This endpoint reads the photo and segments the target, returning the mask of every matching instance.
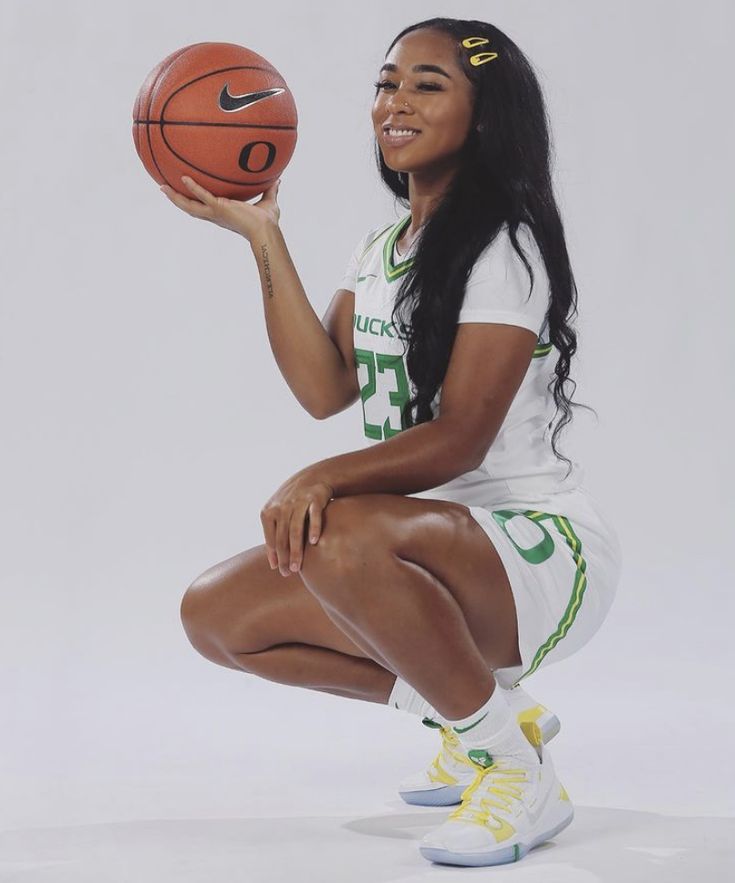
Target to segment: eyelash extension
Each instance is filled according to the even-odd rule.
[[[428,83],[420,83],[418,87],[425,87],[432,91],[441,91],[442,87],[436,84]],[[384,80],[375,82],[373,85],[378,90],[389,85],[393,85],[390,81]]]

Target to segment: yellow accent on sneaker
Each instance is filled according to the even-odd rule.
[[[440,731],[442,738],[442,747],[434,759],[427,773],[428,778],[432,781],[450,785],[456,784],[459,780],[446,771],[441,764],[442,754],[445,752],[456,762],[474,769],[475,765],[466,754],[459,739],[450,727],[441,726]]]
[[[518,722],[527,739],[532,745],[536,747],[540,746],[542,742],[547,741],[552,737],[544,738],[545,732],[543,724],[548,720],[549,714],[548,710],[543,706],[539,704],[519,712],[517,716]]]
[[[530,744],[537,748],[543,743],[547,744],[560,732],[560,721],[556,715],[534,699],[519,685],[505,692],[512,710],[516,714],[519,725]]]
[[[494,809],[509,812],[513,810],[515,801],[523,801],[523,789],[520,785],[529,781],[526,770],[509,766],[504,759],[494,760],[492,764],[484,769],[476,765],[477,771],[475,779],[462,793],[460,806],[449,814],[448,819],[456,819],[473,823],[489,829],[498,843],[508,839],[516,833],[516,829]],[[473,794],[481,787],[487,795],[473,802]]]
[[[461,794],[461,806],[447,817],[445,822],[423,836],[419,846],[420,854],[429,861],[443,864],[478,867],[503,864],[520,860],[531,850],[554,837],[573,821],[574,811],[571,801],[561,799],[562,787],[556,775],[548,749],[543,744],[538,752],[538,765],[524,756],[492,755],[482,749],[473,749],[471,757],[477,757],[477,770],[472,782]]]

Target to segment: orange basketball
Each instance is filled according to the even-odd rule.
[[[191,198],[191,193],[180,180],[182,175],[189,176],[215,195],[236,199],[249,199],[263,193],[282,173],[294,151],[297,138],[297,112],[294,99],[282,76],[266,59],[246,47],[230,43],[204,42],[190,45],[171,53],[148,74],[136,98],[133,110],[133,137],[138,154],[146,169],[158,184],[166,184]]]

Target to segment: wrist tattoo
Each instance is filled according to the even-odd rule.
[[[268,254],[267,247],[264,243],[261,247],[261,252],[263,259],[263,264],[268,296],[269,298],[273,298],[273,288]]]

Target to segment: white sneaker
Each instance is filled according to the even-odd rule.
[[[485,750],[471,750],[468,755],[475,765],[476,773],[474,780],[463,793],[461,805],[450,813],[446,821],[423,837],[419,847],[422,856],[430,861],[444,864],[468,866],[486,866],[518,861],[530,850],[553,837],[572,822],[574,811],[568,795],[556,776],[548,751],[543,744],[536,751],[539,757],[538,763],[509,755],[493,757]]]
[[[445,727],[425,717],[422,722],[428,726],[439,729],[442,739],[442,747],[428,768],[405,778],[399,783],[399,795],[407,804],[429,806],[445,806],[460,803],[462,793],[475,778],[477,767],[468,757],[458,737],[450,727]]]
[[[557,716],[535,700],[521,686],[517,685],[511,689],[504,691],[512,711],[516,712],[518,722],[527,739],[533,746],[538,748],[542,743],[547,744],[560,732],[560,722]]]
[[[405,778],[399,783],[399,795],[408,804],[430,806],[446,806],[460,803],[462,793],[475,778],[476,766],[467,756],[457,736],[452,730],[428,718],[421,720],[427,726],[439,729],[442,737],[442,747],[428,768]],[[518,722],[529,742],[536,747],[551,740],[561,730],[558,717],[529,696],[521,687],[517,687],[504,691],[512,710],[516,712]]]

